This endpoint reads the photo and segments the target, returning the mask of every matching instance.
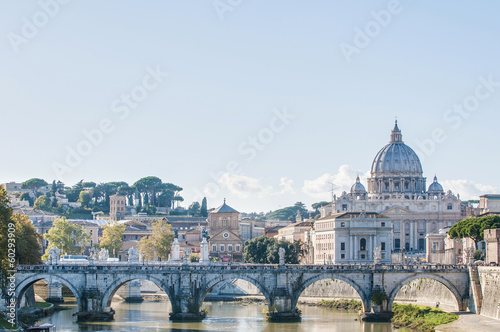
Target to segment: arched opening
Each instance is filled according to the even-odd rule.
[[[229,318],[253,317],[261,315],[263,309],[267,308],[270,302],[270,296],[263,285],[252,278],[227,274],[209,281],[201,287],[198,300],[200,310],[205,307],[208,312],[208,317]],[[225,302],[239,300],[238,304]]]
[[[302,317],[307,317],[307,302],[316,303],[321,300],[333,303],[333,308],[339,306],[338,308],[346,309],[361,310],[365,312],[370,311],[371,309],[367,296],[358,284],[349,278],[339,275],[330,276],[321,275],[310,278],[304,281],[297,291],[296,291],[292,300],[292,306],[305,305],[300,308],[303,312]],[[356,306],[354,302],[358,303]]]
[[[123,302],[136,304],[144,301],[167,302],[171,310],[170,296],[165,289],[161,281],[161,280],[145,276],[145,278],[122,278],[114,282],[107,289],[104,293],[102,298],[103,312],[112,307],[112,302],[118,303]]]
[[[421,305],[434,307],[437,305],[441,308],[447,310],[457,311],[461,310],[462,304],[462,298],[457,289],[445,279],[438,276],[429,276],[431,275],[423,277],[417,276],[410,277],[402,281],[396,286],[388,297],[388,310],[392,312],[392,306],[394,302],[399,303]]]
[[[51,306],[51,304],[55,304],[62,305],[66,307],[72,307],[76,313],[81,307],[81,298],[80,294],[75,286],[65,279],[61,277],[53,275],[43,275],[43,274],[28,278],[17,285],[16,290],[17,306],[21,311],[34,307],[43,309]]]

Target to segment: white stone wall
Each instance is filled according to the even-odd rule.
[[[483,297],[481,310],[480,314],[488,317],[493,318],[500,319],[500,267],[478,267],[482,293]]]

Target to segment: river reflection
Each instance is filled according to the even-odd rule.
[[[176,332],[185,331],[220,331],[243,332],[263,331],[272,332],[287,332],[291,331],[306,332],[321,332],[325,331],[340,332],[352,331],[373,332],[388,332],[393,330],[389,323],[365,323],[357,320],[357,314],[323,308],[300,305],[303,319],[301,323],[270,323],[265,321],[262,312],[265,307],[263,303],[254,303],[245,305],[229,302],[207,302],[203,304],[209,311],[208,317],[202,323],[171,323],[168,318],[171,307],[169,302],[161,302],[145,301],[141,303],[112,302],[112,307],[116,312],[114,321],[110,322],[88,323],[76,323],[73,315],[76,311],[75,304],[67,304],[72,309],[57,312],[51,316],[39,321],[37,325],[48,322],[57,325],[57,332],[76,331],[172,331]]]

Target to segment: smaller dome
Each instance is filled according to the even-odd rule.
[[[437,178],[435,175],[433,183],[429,186],[428,191],[428,193],[432,194],[443,193],[444,193],[443,187],[438,183]]]
[[[365,194],[367,193],[365,187],[360,182],[360,180],[359,175],[356,179],[356,183],[351,187],[351,194]]]

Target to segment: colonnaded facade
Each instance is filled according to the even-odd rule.
[[[392,248],[396,250],[403,249],[408,250],[425,251],[426,242],[425,238],[428,233],[435,233],[440,229],[454,224],[463,219],[460,198],[449,191],[445,192],[435,176],[433,181],[427,189],[421,163],[416,153],[407,145],[403,143],[401,131],[396,121],[394,128],[391,133],[389,143],[379,151],[372,162],[371,175],[367,180],[368,191],[358,177],[350,192],[344,192],[339,196],[334,195],[332,203],[323,207],[320,212],[322,218],[335,214],[346,212],[373,212],[384,215],[392,220]]]

